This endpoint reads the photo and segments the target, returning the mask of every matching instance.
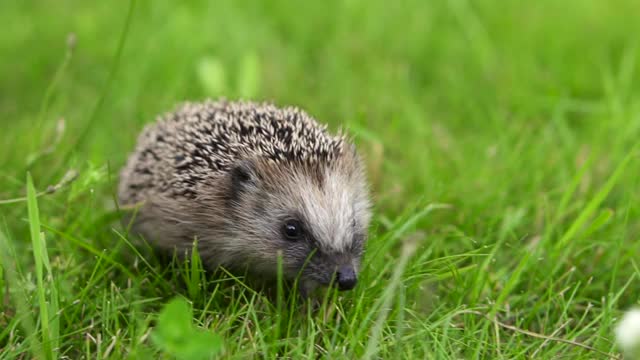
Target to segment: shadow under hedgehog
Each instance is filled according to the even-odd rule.
[[[246,273],[255,278],[270,281],[277,278],[279,253],[282,259],[283,277],[288,280],[299,278],[300,292],[306,296],[320,286],[335,284],[340,290],[350,290],[356,285],[361,260],[367,238],[371,204],[363,163],[354,146],[344,135],[331,135],[326,128],[300,109],[292,107],[279,108],[269,103],[214,101],[209,100],[202,102],[186,102],[174,111],[163,115],[143,130],[136,146],[120,176],[119,200],[124,206],[139,204],[140,208],[133,221],[133,231],[143,236],[158,248],[188,255],[196,238],[198,251],[206,268],[213,269],[221,266],[233,272]]]

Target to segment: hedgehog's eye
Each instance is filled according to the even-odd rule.
[[[290,219],[284,222],[283,229],[283,233],[285,237],[289,240],[294,241],[298,240],[303,234],[303,228],[301,222],[295,219]]]

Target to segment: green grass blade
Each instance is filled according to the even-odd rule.
[[[564,234],[556,244],[556,249],[563,247],[576,236],[579,230],[583,228],[591,217],[595,214],[599,207],[614,187],[623,173],[626,167],[637,151],[635,146],[620,163],[604,185],[591,200]]]
[[[397,295],[396,290],[399,286],[402,286],[402,277],[409,260],[416,250],[418,239],[407,239],[403,245],[401,256],[382,297],[376,300],[376,306],[372,309],[378,309],[378,315],[371,329],[365,353],[362,359],[370,359],[375,357],[378,352],[379,343],[382,332],[392,306],[393,302]]]
[[[28,215],[33,252],[35,262],[37,286],[37,294],[40,313],[40,322],[43,352],[46,359],[51,360],[55,358],[51,333],[49,311],[50,306],[47,300],[44,273],[45,266],[50,272],[50,266],[48,258],[46,246],[43,240],[44,238],[40,232],[40,222],[36,191],[30,173],[27,176],[27,193]]]

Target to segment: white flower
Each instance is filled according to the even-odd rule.
[[[624,352],[634,353],[640,346],[640,308],[632,309],[626,312],[616,327],[615,332],[616,338],[618,343]]]

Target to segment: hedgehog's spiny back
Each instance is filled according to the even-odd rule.
[[[278,163],[295,162],[314,164],[321,162],[331,163],[343,150],[345,142],[343,136],[333,136],[327,132],[326,128],[301,110],[290,107],[281,109],[266,103],[208,101],[201,103],[185,103],[176,110],[159,118],[157,123],[147,126],[138,140],[138,144],[122,174],[120,193],[121,201],[131,203],[140,201],[149,193],[161,193],[169,196],[184,197],[194,197],[196,185],[204,180],[225,173],[237,159],[247,156],[259,156]]]

